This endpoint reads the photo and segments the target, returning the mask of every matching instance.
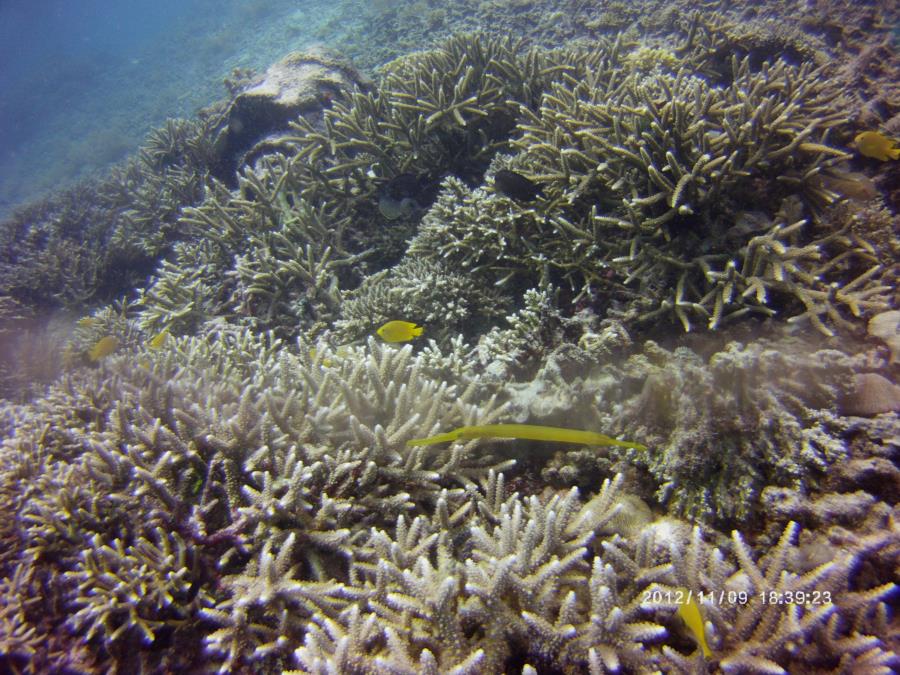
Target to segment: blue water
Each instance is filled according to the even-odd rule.
[[[0,0],[0,216],[14,205],[102,171],[134,151],[150,129],[162,124],[167,117],[190,116],[199,108],[225,96],[222,80],[235,66],[262,69],[291,50],[322,41],[321,25],[330,18],[335,2],[325,6],[321,0]]]

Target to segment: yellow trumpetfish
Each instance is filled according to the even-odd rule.
[[[446,433],[426,438],[407,440],[407,446],[421,446],[453,441],[480,438],[510,438],[571,443],[582,445],[618,446],[646,450],[646,446],[635,442],[617,440],[602,433],[558,427],[524,424],[492,424],[476,426],[463,426]]]

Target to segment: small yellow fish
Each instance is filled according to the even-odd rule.
[[[386,342],[407,342],[422,334],[423,328],[413,323],[399,320],[394,320],[386,323],[375,331]]]
[[[682,619],[701,649],[704,657],[708,659],[712,656],[712,652],[707,642],[705,633],[704,620],[699,604],[693,594],[684,589],[678,589],[681,600],[678,606],[677,615]]]
[[[77,326],[83,328],[89,328],[94,326],[99,321],[94,317],[83,317],[77,321]]]
[[[152,350],[156,350],[160,349],[164,346],[170,335],[168,329],[164,329],[155,336],[148,341],[148,347]]]
[[[314,363],[317,361],[319,354],[318,350],[313,346],[309,351],[310,361]],[[333,364],[333,360],[326,356],[321,360],[321,366],[326,367],[331,367]]]
[[[896,141],[885,136],[879,132],[875,131],[868,131],[858,134],[854,139],[857,149],[862,155],[884,161],[900,159],[900,148],[895,147]]]
[[[119,342],[117,338],[113,336],[105,336],[99,340],[91,349],[88,353],[88,358],[92,361],[96,362],[114,352],[119,347]]]

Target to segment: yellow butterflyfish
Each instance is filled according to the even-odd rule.
[[[854,141],[858,150],[862,155],[884,161],[900,159],[900,148],[895,147],[897,142],[876,131],[867,131],[859,134],[855,137]]]
[[[514,438],[526,440],[551,441],[586,445],[617,446],[646,450],[646,446],[635,442],[618,440],[603,434],[596,432],[558,427],[524,424],[492,424],[476,426],[463,426],[446,433],[431,437],[406,441],[408,446],[421,446],[453,441],[480,438]]]
[[[699,604],[693,594],[684,589],[679,589],[679,594],[683,599],[678,605],[677,614],[685,624],[693,636],[702,651],[704,657],[708,659],[713,655],[706,639],[705,630],[705,622]]]
[[[119,342],[116,337],[108,335],[97,341],[88,353],[88,358],[92,361],[98,361],[115,351],[119,347]]]
[[[423,328],[413,323],[399,320],[393,320],[386,323],[376,330],[377,334],[386,342],[407,342],[422,334]]]

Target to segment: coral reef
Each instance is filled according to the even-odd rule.
[[[81,310],[115,298],[141,285],[160,257],[179,236],[177,221],[183,207],[201,201],[210,153],[208,121],[169,120],[165,126],[151,133],[139,153],[104,177],[85,181],[77,186],[20,209],[0,224],[0,290],[16,301],[33,309],[64,308]]]
[[[671,315],[689,332],[699,321],[712,329],[749,314],[789,313],[812,322],[822,333],[833,334],[830,324],[846,325],[852,318],[888,308],[890,290],[889,261],[856,232],[828,227],[833,222],[804,209],[800,196],[817,204],[838,202],[842,197],[812,179],[850,155],[827,144],[832,128],[845,117],[831,106],[837,92],[808,63],[795,68],[780,60],[753,70],[750,59],[733,59],[726,83],[719,86],[703,76],[705,62],[682,66],[677,73],[650,72],[629,64],[618,41],[581,56],[586,75],[577,79],[565,75],[551,86],[537,113],[523,105],[514,146],[521,151],[507,163],[542,182],[547,198],[538,204],[519,204],[493,192],[449,179],[409,250],[415,255],[452,261],[491,283],[503,284],[519,275],[532,282],[551,280],[569,287],[577,298],[588,298],[597,311],[638,325]],[[758,192],[770,194],[771,211],[759,211]]]
[[[464,275],[448,269],[440,263],[408,258],[395,267],[366,277],[362,284],[344,297],[340,307],[341,318],[334,323],[339,335],[354,339],[371,334],[374,328],[398,316],[426,327],[427,337],[444,342],[448,336],[461,334],[471,336],[479,334],[481,326],[487,321],[501,314],[508,301],[495,291],[472,286]]]
[[[349,218],[337,219],[321,209],[314,208],[297,195],[287,173],[277,174],[271,171],[254,172],[248,169],[241,174],[237,194],[231,193],[222,183],[214,183],[202,205],[186,210],[183,223],[194,232],[190,240],[175,246],[175,260],[163,262],[152,284],[141,293],[142,326],[153,333],[167,327],[177,332],[194,332],[203,321],[214,316],[245,317],[261,330],[280,329],[295,333],[302,328],[315,329],[336,318],[339,299],[339,274],[346,269],[353,279],[356,264],[366,253],[353,254],[347,250],[344,240]]]
[[[319,121],[304,116],[291,123],[296,135],[279,138],[276,149],[242,171],[235,191],[213,180],[201,205],[185,209],[180,225],[191,234],[176,247],[174,260],[164,261],[153,284],[143,291],[144,325],[155,330],[173,324],[179,332],[193,330],[209,316],[246,317],[260,330],[277,329],[285,335],[298,335],[302,330],[321,331],[335,320],[341,292],[358,287],[363,273],[377,273],[398,260],[416,222],[400,224],[385,217],[378,209],[379,193],[390,180],[400,175],[418,176],[423,187],[420,199],[427,202],[432,188],[443,175],[480,176],[495,150],[509,140],[518,106],[533,106],[557,69],[578,73],[579,66],[558,66],[544,50],[524,51],[512,41],[459,35],[432,51],[411,55],[388,65],[381,83],[372,91],[350,91],[344,102],[335,100]],[[482,292],[473,315],[487,317],[496,314],[494,295]],[[360,307],[354,314],[377,317],[386,309]],[[374,278],[356,296],[367,297]]]
[[[191,121],[172,121],[151,135],[140,154],[107,178],[21,211],[0,230],[0,670],[18,672],[424,673],[891,672],[900,666],[895,618],[900,570],[896,239],[889,169],[852,155],[849,142],[872,115],[892,116],[891,100],[871,103],[881,71],[855,89],[847,55],[832,63],[837,43],[858,44],[863,23],[884,38],[877,9],[844,6],[845,30],[828,25],[822,2],[798,9],[812,35],[774,23],[784,6],[741,2],[714,14],[691,3],[543,2],[481,2],[469,13],[508,35],[459,34],[385,64],[375,85],[330,58],[290,57],[266,76],[275,81],[292,68],[310,76],[286,111],[257,105],[262,79],[236,69],[230,98]],[[386,0],[366,7],[374,35],[390,35],[392,18],[432,37],[459,25],[470,2],[403,5]],[[384,344],[372,335],[388,320],[414,321],[426,329],[411,345]],[[36,307],[70,307],[79,313],[37,321]],[[492,438],[495,427],[532,431],[523,438]],[[536,433],[550,425],[589,433]],[[560,36],[592,39],[563,45]]]
[[[404,447],[415,432],[490,421],[502,413],[485,383],[469,382],[463,391],[423,376],[424,357],[373,342],[339,356],[323,342],[288,351],[276,338],[256,338],[245,330],[222,328],[201,338],[181,338],[169,353],[141,352],[139,368],[124,354],[57,386],[34,404],[1,448],[5,542],[19,542],[3,554],[4,583],[15,590],[0,612],[7,663],[96,670],[159,669],[252,670],[298,667],[300,672],[530,672],[540,669],[640,672],[661,667],[689,673],[704,657],[691,652],[675,619],[676,594],[688,588],[699,597],[715,659],[726,673],[766,664],[767,669],[889,667],[897,660],[884,640],[887,603],[896,586],[850,572],[863,565],[896,566],[900,538],[888,514],[861,536],[841,541],[842,552],[819,566],[797,547],[797,524],[789,523],[770,552],[760,557],[737,532],[725,551],[707,542],[699,529],[667,518],[642,525],[632,497],[623,492],[621,475],[583,499],[577,488],[526,495],[510,489],[504,472],[516,470],[508,448],[495,456],[477,439],[442,450]],[[83,640],[83,650],[67,653],[53,650],[70,631]],[[789,648],[789,643],[822,644],[828,649]],[[817,548],[838,545],[814,533]]]
[[[509,39],[488,39],[479,35],[462,35],[451,38],[433,50],[408,55],[384,66],[384,75],[375,92],[353,92],[346,104],[338,102],[326,113],[322,130],[303,118],[294,125],[298,135],[292,139],[296,158],[291,167],[305,178],[300,195],[315,205],[326,199],[336,200],[344,213],[359,208],[374,196],[380,178],[383,182],[406,172],[438,179],[449,173],[459,176],[480,175],[498,145],[506,141],[514,125],[518,106],[533,107],[549,82],[556,65],[543,50],[523,50],[522,45]]]
[[[764,490],[773,487],[812,491],[825,485],[827,476],[850,455],[840,421],[842,415],[875,415],[885,408],[860,408],[859,382],[887,380],[877,373],[853,374],[867,367],[865,355],[848,353],[785,335],[745,343],[731,341],[720,348],[699,353],[683,345],[670,351],[649,340],[632,356],[620,345],[609,360],[597,362],[595,354],[609,353],[600,338],[582,340],[580,349],[563,343],[541,365],[540,369],[502,387],[511,419],[561,424],[576,418],[582,426],[639,441],[648,449],[609,448],[602,452],[575,450],[559,453],[543,470],[543,476],[553,484],[586,486],[615,469],[641,482],[644,496],[664,505],[668,513],[725,527],[745,524],[760,516]]]

